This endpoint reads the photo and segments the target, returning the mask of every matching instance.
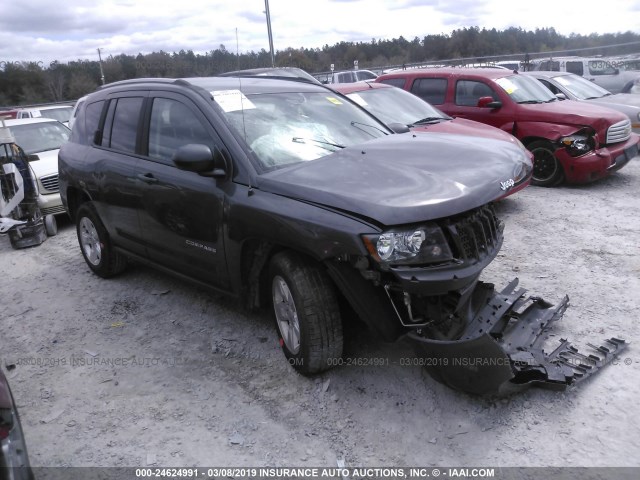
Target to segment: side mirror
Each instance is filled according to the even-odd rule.
[[[212,152],[209,146],[201,144],[188,144],[182,146],[177,149],[172,158],[173,163],[181,170],[191,171],[207,177],[225,177],[229,168],[225,157],[217,145]]]
[[[477,106],[481,108],[488,108],[495,109],[499,108],[503,105],[500,101],[496,101],[490,96],[486,96],[484,97],[480,97],[477,103]]]
[[[619,68],[615,68],[614,70],[614,74],[616,74],[616,75],[620,73],[620,72]]]
[[[567,98],[565,94],[563,93],[557,93],[555,95],[558,100],[566,100]]]
[[[387,125],[393,132],[397,134],[407,133],[411,130],[407,127],[407,125],[400,123],[396,122],[392,122]]]

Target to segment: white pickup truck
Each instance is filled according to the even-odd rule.
[[[628,66],[624,61],[593,57],[586,57],[568,56],[566,57],[558,57],[546,59],[539,59],[531,61],[529,70],[536,71],[559,71],[572,73],[583,77],[597,84],[613,93],[635,93],[640,92],[640,71],[632,70],[624,70]]]

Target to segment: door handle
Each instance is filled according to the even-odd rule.
[[[148,184],[153,184],[158,183],[158,179],[154,177],[152,173],[148,173],[144,174],[138,174],[137,177],[140,180]]]

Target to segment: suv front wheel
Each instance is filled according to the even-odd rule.
[[[317,265],[293,253],[284,252],[274,256],[270,265],[270,285],[273,309],[283,351],[289,362],[298,372],[306,375],[320,372],[337,365],[342,354],[343,344],[343,335],[340,311],[333,285],[325,272]]]
[[[121,254],[115,251],[112,246],[107,232],[100,219],[93,205],[89,202],[81,205],[76,214],[76,225],[78,241],[85,261],[93,272],[101,277],[106,278],[113,276],[123,271],[126,267],[126,258]]]

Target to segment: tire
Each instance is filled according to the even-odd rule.
[[[561,183],[564,178],[564,174],[562,166],[555,156],[553,146],[549,141],[543,140],[531,142],[527,147],[534,154],[533,165],[533,174],[531,184],[544,187],[550,187]]]
[[[299,373],[306,375],[318,373],[331,368],[339,363],[343,349],[343,337],[342,324],[338,302],[332,282],[324,271],[318,266],[296,254],[284,252],[276,255],[272,258],[269,271],[269,283],[276,326],[283,351],[289,362]]]
[[[83,256],[89,267],[94,273],[103,278],[108,278],[122,272],[126,267],[127,262],[125,257],[113,249],[109,236],[96,211],[92,203],[88,202],[81,205],[78,210],[76,216],[76,227],[78,240]]]
[[[54,215],[46,215],[44,218],[44,223],[45,229],[47,236],[54,236],[56,235],[58,231],[57,222]]]

